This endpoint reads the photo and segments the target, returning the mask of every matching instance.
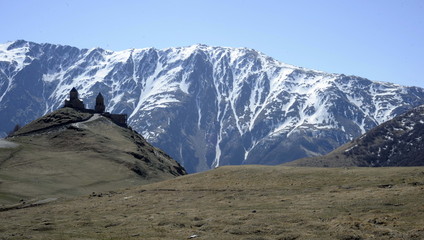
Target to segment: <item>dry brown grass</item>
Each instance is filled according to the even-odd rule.
[[[193,235],[201,239],[424,239],[424,167],[404,168],[301,168],[259,166],[233,166],[181,177],[174,179],[111,193],[105,193],[101,196],[86,196],[71,200],[62,200],[40,206],[0,212],[0,239],[186,239]]]

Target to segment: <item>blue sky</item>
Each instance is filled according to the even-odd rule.
[[[103,1],[75,0],[0,0],[0,43],[21,39],[42,43],[54,43],[86,48],[99,47],[112,50],[119,50],[150,47],[162,48],[184,46],[200,43],[216,46],[253,48],[285,63],[335,73],[360,76],[373,80],[397,83],[403,85],[424,87],[424,1],[420,0],[247,0],[196,0],[138,0]]]

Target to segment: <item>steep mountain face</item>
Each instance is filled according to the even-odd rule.
[[[323,156],[312,158],[296,160],[287,164],[293,166],[306,166],[333,167],[350,166],[373,167],[398,166],[424,166],[424,104],[396,117],[374,128],[363,135],[340,147],[328,154]]]
[[[0,45],[0,131],[7,132],[17,124],[22,124],[35,117],[61,107],[63,98],[73,86],[77,88],[85,102],[92,106],[97,93],[102,92],[108,103],[105,110],[120,113],[128,113],[128,124],[139,132],[150,142],[162,149],[185,166],[188,172],[201,171],[226,164],[277,164],[308,156],[315,156],[326,153],[357,136],[407,110],[424,103],[424,89],[416,87],[405,87],[389,83],[373,82],[359,77],[325,73],[301,68],[279,62],[252,49],[213,47],[203,45],[159,50],[151,48],[145,49],[133,49],[117,52],[100,49],[78,49],[73,47],[17,41]]]
[[[34,121],[16,131],[4,141],[0,142],[0,204],[17,202],[21,199],[30,199],[44,197],[72,196],[97,192],[114,190],[168,179],[186,174],[184,168],[162,151],[152,146],[141,136],[131,129],[119,126],[106,116],[98,113],[83,112],[70,108],[61,108]]]

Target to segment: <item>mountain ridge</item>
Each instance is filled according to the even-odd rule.
[[[330,167],[349,167],[353,166],[366,167],[415,166],[424,166],[424,145],[422,139],[424,132],[424,105],[421,105],[377,126],[361,136],[343,145],[326,155],[312,158],[301,159],[285,164],[289,166]]]
[[[201,171],[227,164],[277,164],[308,156],[316,156],[326,153],[383,122],[418,105],[424,104],[424,89],[417,87],[405,87],[395,84],[371,81],[363,78],[305,69],[280,62],[252,49],[213,47],[202,45],[159,50],[153,48],[124,50],[117,52],[100,49],[84,49],[48,44],[44,45],[22,41],[9,50],[3,45],[0,49],[0,78],[4,83],[0,88],[0,121],[7,123],[1,130],[5,132],[12,129],[14,125],[29,118],[56,109],[64,95],[73,87],[77,88],[85,102],[92,104],[96,92],[102,92],[108,100],[107,111],[129,114],[128,123],[148,140],[165,151],[184,165],[189,172]],[[27,89],[26,85],[32,85],[34,89]]]

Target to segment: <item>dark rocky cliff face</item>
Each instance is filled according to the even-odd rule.
[[[231,164],[277,164],[308,156],[314,156],[326,153],[401,113],[424,103],[424,89],[415,87],[405,87],[389,83],[373,82],[359,77],[325,73],[301,68],[279,62],[251,49],[224,48],[201,45],[160,50],[154,49],[134,49],[116,52],[99,49],[79,49],[67,46],[17,41],[1,45],[0,50],[0,131],[8,132],[17,124],[24,124],[38,116],[62,106],[64,97],[72,87],[76,87],[85,103],[94,108],[96,94],[101,91],[107,103],[106,111],[128,114],[128,123],[149,141],[162,149],[182,164],[190,172],[203,171],[217,166]]]

